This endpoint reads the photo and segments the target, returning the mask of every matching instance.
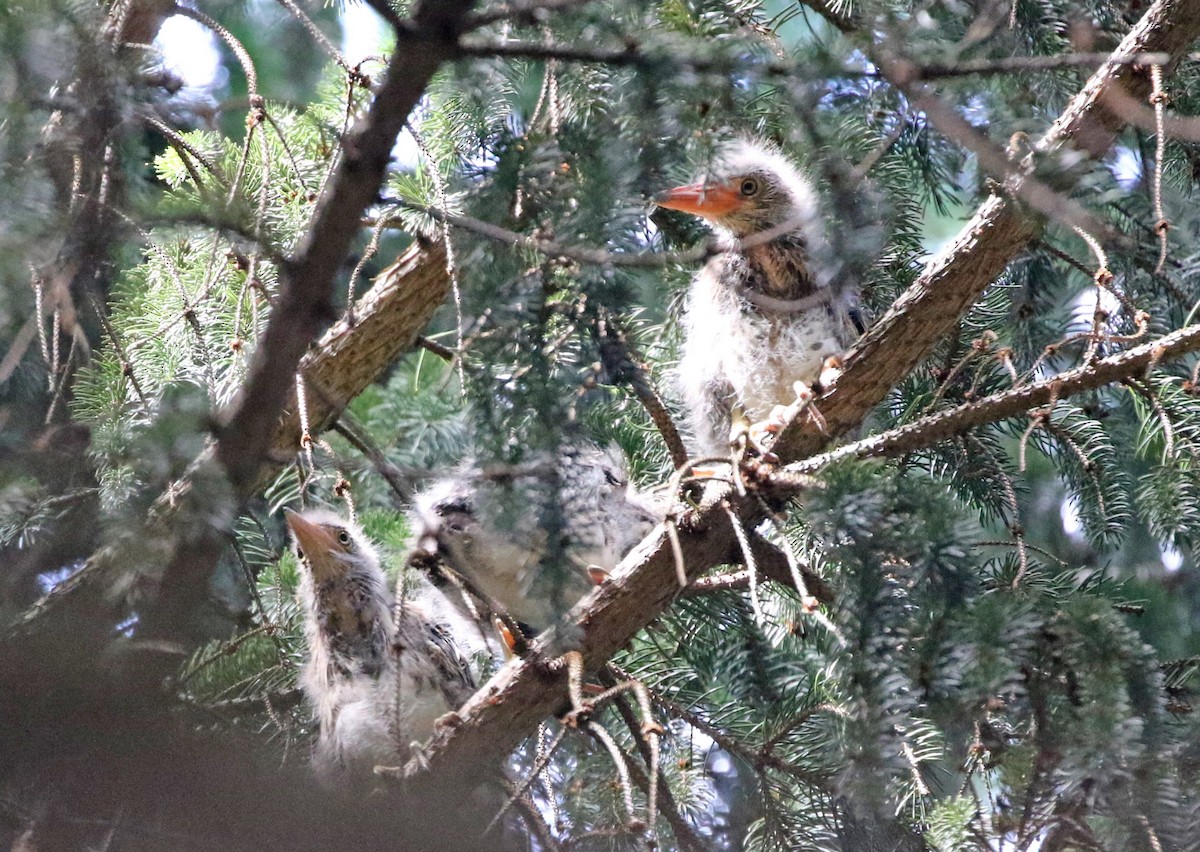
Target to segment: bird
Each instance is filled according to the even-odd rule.
[[[704,457],[728,453],[731,429],[767,420],[817,381],[825,367],[835,368],[838,359],[864,329],[857,305],[857,294],[831,274],[817,193],[809,179],[776,147],[756,140],[739,139],[719,147],[706,174],[693,183],[664,191],[654,198],[657,206],[702,217],[713,229],[717,253],[695,276],[688,291],[683,322],[685,335],[676,378],[697,448]]]
[[[495,471],[470,460],[417,495],[411,515],[413,539],[411,557],[441,562],[459,575],[486,600],[537,634],[553,626],[661,520],[665,512],[653,495],[638,490],[630,483],[625,459],[618,447],[566,441],[555,451],[535,454],[522,465]]]
[[[394,765],[419,754],[419,743],[431,736],[440,721],[458,709],[477,688],[464,645],[449,624],[433,615],[440,592],[426,581],[396,606],[376,549],[357,523],[344,519],[332,510],[313,508],[286,516],[301,571],[298,592],[303,608],[308,653],[301,677],[302,688],[315,711],[318,731],[312,759],[318,778],[330,786],[357,786],[372,778],[374,767]]]

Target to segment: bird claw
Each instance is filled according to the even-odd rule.
[[[782,431],[805,407],[809,405],[815,396],[812,388],[804,382],[797,381],[792,385],[797,398],[789,405],[775,405],[766,419],[749,425],[746,440],[748,446],[752,448],[767,461],[778,461],[778,458],[765,447],[764,440],[767,436],[773,436]]]
[[[778,460],[766,445],[764,441],[767,436],[779,431],[779,427],[774,425],[769,419],[756,423],[736,422],[731,430],[730,443],[733,450],[735,459],[739,459],[748,454],[758,456],[769,462]]]
[[[831,387],[838,379],[843,371],[843,360],[837,355],[826,358],[818,377],[818,386],[823,389]]]
[[[409,760],[406,769],[406,773],[414,770],[422,772],[427,771],[431,765],[429,754],[424,743],[413,741],[409,747]]]

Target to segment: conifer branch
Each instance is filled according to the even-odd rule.
[[[807,422],[792,422],[780,435],[772,450],[785,461],[799,459],[818,451],[829,439],[855,428],[875,405],[927,355],[985,289],[1038,233],[1041,225],[1006,194],[992,194],[946,248],[928,262],[923,273],[847,356],[844,369],[836,384],[814,401],[825,422],[825,434]],[[1150,76],[1125,63],[1109,61],[1096,71],[1051,128],[1034,147],[1036,158],[1054,157],[1074,148],[1097,158],[1105,154],[1123,123],[1106,105],[1106,93],[1118,87],[1134,98],[1145,98],[1150,90]],[[1200,33],[1200,0],[1158,0],[1113,53],[1119,57],[1156,52],[1168,53],[1177,60]]]
[[[1006,265],[1038,234],[1038,224],[1005,196],[991,195],[955,240],[927,265],[926,270],[849,356],[838,383],[816,400],[827,431],[818,431],[808,419],[790,424],[772,448],[785,462],[815,453],[831,439],[857,426],[874,406],[927,355]],[[411,766],[409,775],[442,778],[473,774],[503,758],[547,717],[564,708],[567,694],[566,673],[546,666],[547,639],[540,639],[532,656],[512,660],[460,709],[461,724],[439,733],[429,745],[426,767]],[[613,573],[611,579],[578,604],[569,617],[583,630],[579,647],[588,668],[595,670],[665,609],[680,591],[670,546],[661,524]],[[1103,94],[1113,86],[1123,86],[1136,98],[1149,91],[1149,81],[1127,64],[1109,61],[1096,72],[1036,148],[1041,155],[1054,154],[1071,144],[1097,157],[1108,149],[1121,126],[1119,118],[1103,107]],[[757,499],[740,497],[726,483],[710,482],[698,508],[679,516],[680,545],[689,579],[725,560],[734,544],[733,530],[720,507],[724,500],[744,519],[761,516]],[[1200,33],[1200,0],[1157,0],[1115,51],[1116,57],[1162,51],[1177,59]]]
[[[123,596],[114,590],[146,582],[145,571],[161,569],[157,598],[142,609],[141,635],[179,637],[207,594],[210,574],[227,542],[225,533],[240,506],[255,493],[272,448],[296,447],[296,406],[287,407],[298,367],[326,392],[311,420],[324,423],[359,390],[379,375],[398,351],[411,346],[448,290],[443,248],[414,249],[392,269],[396,277],[366,295],[355,316],[334,326],[324,340],[325,350],[301,363],[301,358],[330,314],[334,280],[357,233],[361,214],[376,198],[398,132],[436,69],[453,53],[455,26],[472,7],[472,0],[418,5],[413,26],[400,33],[394,60],[370,109],[345,144],[344,153],[292,261],[282,271],[283,285],[240,397],[220,419],[217,440],[152,508],[142,533],[150,551],[124,543],[97,551],[83,569],[0,633],[0,644],[10,645],[40,638],[72,647],[71,657],[85,670],[97,649],[107,644]],[[28,672],[3,672],[0,680],[27,679]],[[173,659],[178,647],[169,643],[158,648]],[[5,656],[16,664],[24,652],[12,649]],[[157,676],[146,666],[144,685],[150,686]],[[129,565],[131,550],[139,559]],[[35,665],[36,653],[24,665]]]
[[[812,473],[831,463],[848,458],[894,457],[927,448],[972,428],[1025,414],[1059,400],[1112,383],[1135,378],[1157,364],[1200,349],[1200,325],[1191,325],[1138,347],[1065,372],[1040,382],[994,394],[984,399],[939,412],[881,434],[872,436],[790,465],[786,469],[791,472]]]
[[[395,262],[376,277],[374,286],[332,327],[325,333],[315,348],[302,359],[299,368],[309,388],[307,417],[311,433],[322,432],[344,407],[376,379],[402,353],[414,347],[421,332],[449,292],[450,279],[446,269],[445,245],[439,242],[428,245],[414,244]],[[290,457],[300,445],[301,429],[295,390],[293,386],[270,445],[271,458]]]
[[[232,497],[238,507],[253,495],[293,383],[292,379],[308,346],[330,316],[334,282],[359,228],[359,218],[378,196],[397,136],[436,70],[453,55],[459,27],[474,1],[436,2],[429,0],[416,6],[410,26],[397,29],[397,43],[382,82],[368,110],[343,145],[340,160],[317,205],[313,217],[292,261],[283,270],[281,292],[259,342],[239,399],[219,419],[215,452],[232,489]],[[217,523],[180,547],[164,571],[156,614],[146,617],[149,632],[177,622],[180,617],[195,610],[207,593],[209,575],[225,543]]]

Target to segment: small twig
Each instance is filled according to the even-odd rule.
[[[703,850],[709,848],[680,813],[679,808],[665,780],[660,773],[655,773],[653,789],[650,779],[635,762],[626,760],[633,781],[649,800],[654,796],[657,805],[650,807],[651,823],[648,828],[648,835],[653,842],[656,832],[653,819],[657,812],[661,812],[670,826],[680,850]],[[631,734],[642,757],[649,767],[656,760],[640,734],[637,722],[627,700],[622,695],[615,702],[617,708]]]
[[[602,364],[614,382],[626,382],[634,392],[654,423],[663,439],[676,469],[681,468],[687,461],[687,452],[679,432],[665,404],[655,388],[644,366],[637,360],[626,338],[607,311],[602,311],[594,329],[598,340]]]
[[[440,209],[393,197],[387,200],[399,206],[425,213],[435,219],[511,247],[536,251],[550,257],[561,257],[583,263],[635,268],[661,268],[678,263],[690,263],[707,258],[716,252],[707,244],[682,252],[612,252],[607,250],[563,245],[555,241],[528,236],[466,215],[450,213]]]
[[[483,12],[478,12],[466,18],[462,31],[473,31],[497,22],[515,19],[518,23],[522,19],[539,20],[545,18],[549,13],[581,7],[593,1],[591,0],[513,0],[513,2],[502,4]]]
[[[1166,262],[1168,249],[1168,232],[1171,226],[1164,213],[1162,188],[1165,152],[1165,106],[1169,99],[1163,88],[1163,64],[1153,64],[1151,68],[1152,90],[1148,100],[1153,106],[1155,115],[1156,155],[1153,185],[1153,198],[1156,221],[1154,227],[1160,242],[1159,258],[1154,270],[1155,274],[1160,274]]]
[[[547,749],[541,750],[529,773],[522,782],[509,790],[509,798],[489,823],[480,836],[485,838],[497,825],[511,807],[521,796],[525,795],[529,788],[545,769],[554,754],[561,745],[569,729],[563,726]]]
[[[421,348],[449,363],[454,361],[456,357],[455,351],[424,336],[417,337],[416,344]]]
[[[606,748],[617,771],[628,820],[631,830],[640,830],[643,825],[636,817],[628,768],[623,753],[607,730],[596,722],[592,721],[587,723],[587,731]]]
[[[1161,362],[1200,349],[1200,323],[1183,328],[1159,339],[1057,375],[1047,380],[998,393],[984,399],[923,417],[911,423],[787,465],[783,470],[800,473],[813,473],[835,462],[848,458],[896,457],[927,448],[975,427],[1021,415],[1057,396],[1062,399],[1140,374],[1153,362]]]
[[[757,579],[758,569],[744,525],[738,516],[729,505],[725,504],[723,508],[729,519],[742,552],[749,575],[748,589],[752,608],[757,626],[761,630],[766,630],[766,619],[762,609],[758,594]]]
[[[1175,455],[1175,439],[1174,428],[1166,411],[1156,393],[1143,382],[1133,379],[1125,380],[1125,385],[1133,390],[1147,401],[1157,416],[1162,426],[1164,435],[1164,445],[1162,462],[1165,464],[1174,459]]]
[[[351,67],[341,53],[335,46],[316,25],[308,15],[291,0],[276,0],[295,17],[313,40],[329,58],[342,68],[352,79],[361,76],[355,69]]]

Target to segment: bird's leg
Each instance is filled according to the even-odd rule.
[[[593,703],[585,700],[583,696],[583,680],[584,670],[582,654],[578,651],[569,651],[553,663],[557,667],[566,666],[568,677],[568,693],[571,703],[571,710],[564,716],[564,720],[570,727],[578,727],[587,720],[593,709]]]

